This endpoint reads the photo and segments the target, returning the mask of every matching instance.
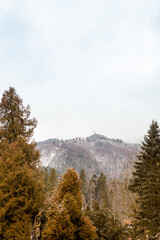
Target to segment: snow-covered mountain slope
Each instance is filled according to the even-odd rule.
[[[95,134],[85,139],[83,138],[77,138],[69,140],[52,139],[41,142],[39,142],[37,146],[41,153],[41,161],[44,166],[54,167],[59,173],[63,173],[69,167],[74,167],[79,172],[83,167],[89,175],[102,172],[108,176],[108,178],[121,177],[125,177],[131,173],[135,159],[140,149],[140,146],[136,144],[125,144],[122,140],[116,139],[110,139],[102,135]]]

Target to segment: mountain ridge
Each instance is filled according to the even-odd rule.
[[[37,147],[40,151],[42,164],[44,166],[54,167],[60,175],[67,170],[66,169],[70,167],[74,167],[79,173],[82,168],[84,168],[89,176],[102,172],[110,178],[112,179],[117,177],[120,178],[124,178],[131,174],[136,157],[140,150],[140,145],[138,144],[125,143],[120,139],[112,139],[100,134],[94,134],[85,138],[81,137],[77,137],[72,139],[64,140],[60,140],[56,138],[50,139],[44,141],[38,142]]]

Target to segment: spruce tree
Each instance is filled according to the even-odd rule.
[[[8,239],[25,240],[30,239],[31,224],[34,217],[38,212],[41,206],[43,199],[43,182],[41,178],[41,172],[38,166],[39,160],[39,152],[35,149],[36,145],[35,143],[30,141],[37,122],[34,118],[30,120],[30,109],[28,105],[25,109],[23,105],[22,99],[18,96],[14,88],[10,88],[9,90],[4,92],[3,96],[0,103],[0,239]]]
[[[145,136],[141,146],[141,151],[135,164],[135,169],[133,173],[133,178],[131,182],[129,187],[132,192],[135,193],[136,197],[135,221],[135,225],[138,232],[142,234],[147,230],[149,230],[151,236],[160,231],[160,132],[158,124],[156,121],[152,121],[152,122],[146,136]]]

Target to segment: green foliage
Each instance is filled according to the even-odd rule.
[[[136,194],[136,202],[135,217],[136,221],[135,222],[135,226],[138,232],[143,234],[145,230],[149,230],[151,235],[153,235],[160,231],[159,223],[160,221],[160,132],[158,124],[156,121],[152,121],[152,122],[146,136],[144,138],[144,142],[142,142],[141,151],[138,157],[138,161],[135,162],[135,170],[133,173],[133,178],[130,185],[130,190]]]
[[[10,88],[9,91],[5,91],[0,104],[0,239],[8,239],[25,240],[29,239],[31,223],[34,217],[38,212],[43,200],[43,182],[41,176],[41,171],[37,165],[39,162],[39,152],[35,149],[36,145],[34,142],[30,144],[29,140],[33,133],[33,130],[36,125],[36,119],[29,119],[30,115],[29,107],[25,108],[22,104],[22,101],[16,93],[15,88]]]
[[[123,229],[119,221],[113,217],[111,205],[109,197],[107,179],[106,177],[102,172],[99,177],[97,175],[93,175],[89,183],[87,203],[88,204],[86,209],[85,210],[86,215],[93,221],[95,226],[96,226],[97,231],[98,239],[103,240],[109,240],[122,239],[123,233]]]
[[[96,227],[97,231],[98,239],[105,240],[116,240],[122,239],[123,233],[123,229],[119,221],[115,219],[104,203],[104,205],[100,205],[96,200],[93,205],[92,209],[87,208],[86,211],[86,213],[94,223]]]
[[[105,204],[107,208],[111,208],[111,204],[109,200],[108,191],[107,180],[106,176],[102,173],[101,173],[97,181],[96,188],[96,193],[97,197],[96,198],[99,203]]]
[[[82,182],[81,189],[82,193],[85,197],[86,198],[87,197],[88,183],[86,173],[84,169],[83,168],[80,172],[80,178]]]
[[[98,178],[96,174],[94,174],[90,180],[89,183],[87,195],[87,203],[90,209],[92,209],[93,204],[96,199],[97,195],[97,189],[96,187]]]
[[[108,190],[107,179],[106,177],[102,172],[99,177],[95,174],[92,177],[89,182],[89,184],[87,194],[87,202],[88,206],[92,209],[92,208],[94,201],[96,201],[100,204],[105,204],[107,208],[111,209],[111,203],[110,203]]]

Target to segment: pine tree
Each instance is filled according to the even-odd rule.
[[[151,235],[153,235],[160,231],[160,224],[159,226],[160,220],[160,132],[158,124],[156,121],[152,121],[152,122],[146,136],[145,136],[141,146],[141,151],[139,155],[138,154],[138,159],[135,163],[135,170],[133,173],[133,178],[130,184],[130,190],[136,194],[137,209],[135,211],[135,226],[137,226],[137,231],[142,233],[146,230],[149,230]]]
[[[23,105],[22,99],[18,96],[14,88],[10,88],[9,91],[4,92],[0,105],[0,239],[26,240],[30,238],[31,223],[34,217],[38,212],[41,206],[43,199],[43,185],[41,177],[41,172],[38,166],[39,160],[39,152],[35,149],[36,145],[34,142],[30,142],[31,136],[33,135],[33,131],[36,125],[36,119],[30,119],[30,109],[28,105],[25,109]]]
[[[72,239],[91,240],[95,240],[96,239],[96,235],[95,228],[92,224],[88,217],[85,216],[82,210],[83,203],[82,198],[81,190],[80,189],[81,185],[81,181],[76,171],[72,168],[73,169],[68,169],[61,178],[61,179],[58,186],[57,193],[56,197],[53,197],[51,201],[50,206],[51,206],[48,211],[48,221],[43,231],[43,236],[44,240],[50,239],[49,236],[55,232],[57,228],[58,221],[57,216],[59,216],[59,212],[63,211],[66,215],[66,219],[69,219],[66,221],[70,221],[67,226],[70,226],[70,230],[68,228],[69,235],[65,238],[65,236],[62,231],[60,231],[56,239]],[[54,214],[57,212],[56,208],[57,210],[58,208],[58,214]],[[70,236],[70,232],[73,233]],[[61,226],[61,221],[59,223]],[[52,229],[51,231],[49,230]]]

